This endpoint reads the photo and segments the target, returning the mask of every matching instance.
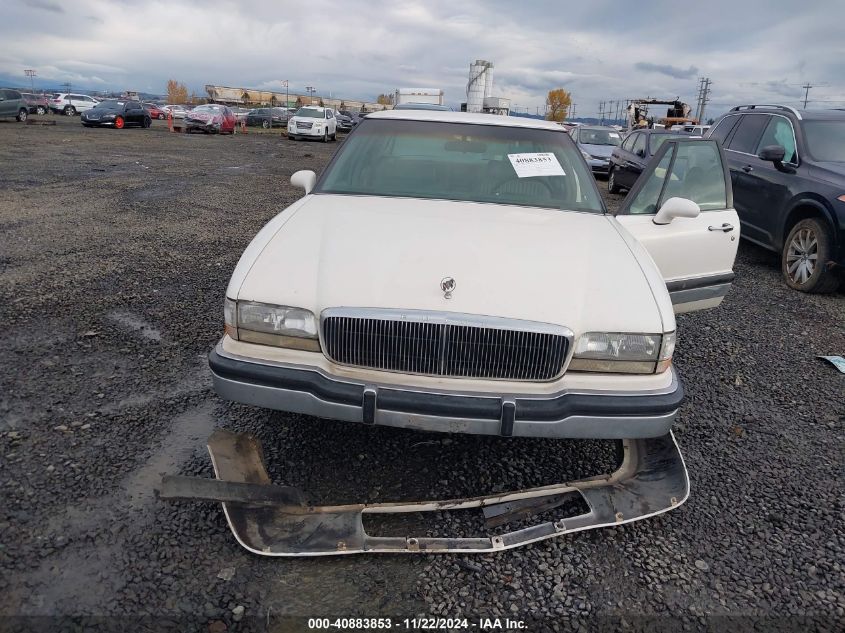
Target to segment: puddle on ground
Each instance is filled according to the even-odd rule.
[[[122,311],[118,310],[110,312],[106,315],[108,319],[128,330],[139,335],[143,339],[150,341],[160,342],[162,337],[160,331],[137,314],[127,311]]]
[[[126,492],[129,506],[135,509],[142,507],[154,498],[154,491],[160,484],[162,475],[178,472],[181,465],[192,457],[197,450],[205,451],[207,440],[215,425],[214,403],[207,403],[184,412],[173,419],[170,431],[159,444],[153,447],[150,459],[141,467],[130,474],[124,482],[123,487]]]

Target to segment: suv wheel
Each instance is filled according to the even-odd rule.
[[[822,221],[814,218],[808,218],[797,223],[790,232],[784,244],[782,255],[782,271],[787,284],[797,290],[809,293],[826,293],[835,291],[839,282],[835,272],[825,264],[831,259],[831,238]]]
[[[18,121],[23,122],[27,120],[28,114],[28,110],[25,108],[21,108],[18,113],[18,114],[16,118]]]
[[[46,115],[47,113],[47,109],[43,106],[38,106],[35,112],[39,115]]]
[[[72,116],[75,115],[76,111],[75,107],[71,105],[69,105],[64,108],[64,114],[68,116]]]

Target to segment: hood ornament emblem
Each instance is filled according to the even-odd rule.
[[[444,277],[440,282],[440,287],[444,294],[444,298],[448,299],[452,299],[452,294],[456,287],[456,282],[454,278],[450,277]]]

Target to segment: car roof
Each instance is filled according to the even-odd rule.
[[[524,117],[505,116],[490,114],[429,110],[409,110],[385,110],[369,113],[366,118],[376,120],[383,119],[457,123],[541,129],[557,131],[565,133],[565,129],[556,122]]]

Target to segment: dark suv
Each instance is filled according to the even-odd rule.
[[[734,204],[742,225],[742,237],[780,253],[782,272],[788,285],[800,291],[817,293],[830,292],[838,288],[840,266],[845,265],[845,111],[827,110],[800,111],[790,107],[775,105],[746,105],[735,107],[719,119],[709,131],[708,137],[719,141],[726,151],[733,186]]]

